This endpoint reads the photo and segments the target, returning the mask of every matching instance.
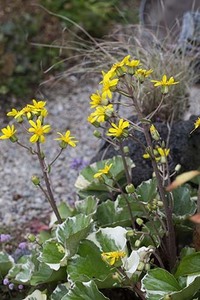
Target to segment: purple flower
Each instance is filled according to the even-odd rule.
[[[18,248],[22,250],[28,249],[27,248],[28,246],[26,242],[21,242],[20,244],[19,242]]]
[[[9,234],[0,234],[0,242],[5,243],[10,241],[11,239],[11,235]]]
[[[14,284],[12,283],[11,282],[8,286],[10,290],[13,290],[14,288]]]
[[[21,284],[19,286],[18,284],[18,289],[21,290],[25,287]]]
[[[71,163],[70,165],[71,169],[77,170],[77,171],[82,169],[88,165],[88,164],[87,162],[82,159],[84,158],[74,158],[71,162]]]
[[[8,285],[10,282],[8,278],[4,278],[3,281],[3,285]]]

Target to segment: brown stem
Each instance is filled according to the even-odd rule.
[[[39,161],[40,165],[44,178],[45,183],[47,190],[48,197],[46,198],[48,199],[53,211],[54,211],[55,214],[59,224],[63,223],[62,222],[62,219],[58,210],[54,197],[51,187],[51,186],[48,175],[48,171],[44,162],[44,159],[42,155],[40,147],[40,143],[38,141],[37,144],[37,154]]]
[[[156,176],[159,194],[164,206],[164,207],[166,218],[168,232],[166,234],[168,260],[170,269],[174,267],[176,260],[176,246],[175,233],[172,216],[172,209],[169,205],[167,196],[162,183],[162,179],[156,162],[153,158],[152,161],[152,166]],[[139,118],[141,121],[144,117],[140,108],[139,104],[137,100],[134,96],[134,92],[132,86],[128,85],[127,86],[129,93],[132,97],[133,102]],[[142,125],[144,132],[145,137],[147,144],[147,146],[153,149],[152,145],[151,138],[149,131],[149,125],[142,123]],[[138,96],[139,98],[139,93]]]

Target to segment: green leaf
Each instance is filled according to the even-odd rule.
[[[200,274],[200,252],[198,252],[191,254],[183,257],[183,259],[181,260],[179,265],[175,274],[176,277],[190,275]]]
[[[0,274],[3,278],[5,276],[12,267],[14,263],[14,261],[12,257],[6,253],[4,252],[0,252]]]
[[[136,190],[136,194],[138,195],[140,201],[145,202],[151,202],[155,197],[156,199],[157,193],[157,184],[156,179],[150,179],[150,180],[142,182],[137,188]]]
[[[52,239],[47,241],[43,244],[43,248],[41,253],[38,259],[41,262],[43,262],[48,265],[51,269],[56,270],[57,270],[60,268],[61,262],[65,255],[65,250],[62,245],[55,241],[55,240]]]
[[[147,295],[147,299],[152,300],[158,300],[163,299],[163,296],[168,295],[168,294],[174,292],[179,291],[182,289],[181,288],[174,276],[164,269],[158,268],[151,270],[147,273],[142,280],[142,289],[146,290]]]
[[[188,286],[184,288],[180,291],[173,294],[172,294],[170,299],[173,300],[193,300],[195,295],[200,289],[200,277],[196,277],[192,283],[188,285]]]
[[[93,279],[97,285],[101,288],[111,288],[115,282],[112,278],[112,274],[115,272],[101,259],[101,252],[99,248],[92,242],[88,240],[84,240],[80,245],[78,252],[78,254],[70,259],[68,265],[68,273],[70,277],[73,282],[79,281],[81,282]],[[98,285],[97,281],[101,281]]]
[[[64,296],[68,293],[68,289],[66,285],[67,284],[60,284],[60,286],[59,284],[53,292],[50,298],[50,300],[61,300],[63,297]]]
[[[122,227],[118,226],[113,228],[111,227],[101,228],[96,232],[91,233],[87,238],[87,239],[92,241],[93,243],[97,245],[101,252],[108,252],[112,251],[123,250],[126,248],[127,238],[126,239],[127,230]]]
[[[96,212],[98,203],[98,199],[94,197],[90,196],[89,195],[86,199],[77,201],[75,203],[75,207],[78,213],[81,213],[87,215],[94,214]]]
[[[191,193],[188,187],[184,186],[182,186],[172,191],[173,196],[174,200],[173,207],[174,208],[173,211],[176,216],[187,216],[192,215],[194,214],[196,210],[196,206],[195,202],[191,197]]]
[[[86,238],[89,233],[91,229],[92,221],[91,216],[87,216],[82,214],[80,214],[73,217],[69,217],[66,221],[59,225],[58,226],[56,230],[56,236],[59,242],[64,246],[67,251],[67,256],[68,258],[72,256],[76,253],[79,243],[82,239]]]
[[[18,282],[22,283],[26,283],[29,282],[34,271],[35,267],[34,263],[32,261],[32,257],[30,256],[23,256],[19,263],[15,264],[10,270],[8,274],[8,277],[12,278]]]
[[[94,174],[100,169],[104,168],[105,163],[110,164],[112,163],[112,166],[110,170],[112,177],[122,185],[126,183],[126,179],[124,168],[123,161],[121,156],[114,156],[113,158],[105,160],[100,161],[92,164],[83,169],[77,179],[75,186],[78,190],[78,194],[82,197],[86,197],[90,195],[96,196],[101,202],[109,198],[110,198],[110,193],[112,192],[112,188],[114,185],[114,181],[105,176],[105,184],[95,179],[94,178]],[[128,167],[130,173],[134,165],[131,159],[127,157],[126,160]]]
[[[98,289],[94,281],[89,281],[87,282],[76,282],[73,288],[69,290],[69,291],[66,295],[61,298],[61,300],[110,300],[102,294]]]
[[[119,195],[116,200],[117,201],[106,200],[108,201],[102,203],[98,206],[96,216],[98,225],[101,226],[131,226],[132,224],[131,217],[127,202],[128,200],[131,210],[132,216],[135,217],[143,216],[144,213],[140,204],[138,200],[134,200],[132,196],[128,195],[126,196],[126,200],[123,195]]]
[[[35,286],[39,284],[49,283],[50,282],[62,280],[66,277],[66,270],[65,268],[61,268],[57,271],[55,271],[48,266],[48,265],[44,263],[40,263],[38,270],[34,272],[31,278],[30,283],[31,285]]]
[[[39,290],[35,290],[32,294],[28,295],[25,299],[24,297],[24,300],[47,300],[47,298],[46,294],[45,294]]]

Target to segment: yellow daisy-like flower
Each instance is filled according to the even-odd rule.
[[[124,74],[125,73],[127,68],[126,69],[126,64],[128,63],[130,56],[131,55],[127,55],[127,56],[123,58],[124,59],[119,62],[117,62],[112,66],[110,71],[113,72],[113,76],[115,75],[119,76]]]
[[[14,142],[15,141],[17,141],[17,138],[15,136],[16,130],[14,126],[14,125],[9,126],[8,124],[8,126],[2,129],[1,130],[3,134],[3,135],[0,136],[0,140],[9,139]]]
[[[101,254],[102,260],[109,264],[111,266],[112,266],[117,262],[126,256],[126,253],[123,251],[114,251],[112,252],[104,252]]]
[[[153,153],[154,157],[156,161],[162,163],[166,163],[166,158],[169,154],[170,153],[170,149],[168,148],[163,148],[159,147],[155,149],[154,148]],[[144,155],[143,153],[143,158],[147,159],[151,158],[150,154],[149,153],[145,153]]]
[[[46,102],[44,101],[36,101],[35,99],[31,100],[33,101],[33,105],[29,104],[28,103],[28,107],[32,108],[34,110],[40,110],[44,109],[44,108],[46,104]]]
[[[97,171],[99,172],[95,173],[93,177],[96,178],[102,177],[102,175],[105,175],[109,173],[112,166],[112,162],[110,165],[105,164],[104,168]]]
[[[139,66],[140,64],[141,66],[140,60],[130,60],[132,61],[128,61],[127,60],[126,65],[130,67],[134,67],[134,68]]]
[[[112,97],[112,92],[115,90],[119,80],[118,78],[114,79],[111,79],[111,78],[113,74],[113,73],[114,72],[110,71],[106,73],[105,74],[102,70],[103,78],[103,80],[99,83],[102,84],[103,84],[102,95],[104,97],[108,97],[110,100]]]
[[[130,124],[129,123],[128,121],[123,121],[125,120],[121,119],[119,120],[119,124],[117,125],[113,123],[111,123],[112,127],[113,128],[109,128],[107,135],[109,136],[113,136],[118,138],[122,136],[126,136],[127,135],[126,128],[128,128]]]
[[[113,106],[114,105],[110,104],[106,106],[98,106],[94,112],[90,114],[89,118],[88,116],[88,120],[90,123],[94,123],[96,121],[100,123],[103,122],[101,123],[105,122],[106,118],[107,117],[111,116],[114,110]]]
[[[31,120],[29,122],[32,127],[27,130],[31,133],[34,133],[32,137],[30,138],[30,142],[32,143],[36,143],[38,141],[42,143],[45,142],[45,138],[44,134],[48,133],[51,129],[50,125],[42,125],[42,123],[40,119],[37,119],[36,122],[35,122]]]
[[[91,108],[96,108],[98,106],[102,105],[106,105],[108,104],[108,100],[106,98],[104,94],[104,96],[99,93],[99,91],[97,91],[95,95],[95,93],[91,95],[90,100],[91,98],[91,103],[90,101]]]
[[[60,135],[60,137],[55,139],[56,140],[60,140],[61,142],[60,146],[62,147],[60,148],[66,148],[67,145],[70,145],[72,147],[76,147],[76,143],[79,142],[73,139],[76,139],[72,136],[69,135],[71,134],[70,130],[67,130],[65,134],[64,135],[59,132],[56,133]]]
[[[164,94],[168,93],[168,87],[172,85],[178,84],[179,82],[177,81],[176,83],[173,77],[170,77],[167,81],[167,76],[165,75],[163,75],[162,80],[158,81],[159,80],[151,80],[152,84],[153,82],[155,87],[160,86],[162,87],[162,93]]]
[[[145,78],[149,76],[153,71],[152,69],[147,70],[143,69],[139,68],[141,69],[137,69],[135,72],[135,77],[137,78],[142,82],[143,82]]]
[[[194,124],[194,128],[190,133],[190,134],[194,132],[199,126],[200,128],[200,117],[198,117]]]
[[[22,118],[20,117],[26,116],[28,120],[32,118],[33,109],[27,105],[27,106],[22,109],[15,115],[15,119]]]
[[[17,110],[13,108],[10,112],[7,113],[7,116],[14,117],[20,112],[18,111]]]

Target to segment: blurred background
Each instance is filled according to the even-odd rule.
[[[11,102],[21,101],[33,96],[36,89],[41,82],[53,77],[57,72],[61,72],[68,68],[68,58],[76,55],[76,42],[79,49],[88,38],[79,27],[80,26],[90,35],[95,38],[102,38],[111,33],[117,24],[133,24],[138,23],[139,15],[139,0],[108,0],[104,1],[94,0],[36,0],[32,1],[22,0],[0,0],[0,97],[0,101],[6,103]],[[77,63],[77,58],[72,62],[70,59],[70,64]],[[67,17],[64,19],[60,16]],[[73,47],[71,46],[73,41]]]

